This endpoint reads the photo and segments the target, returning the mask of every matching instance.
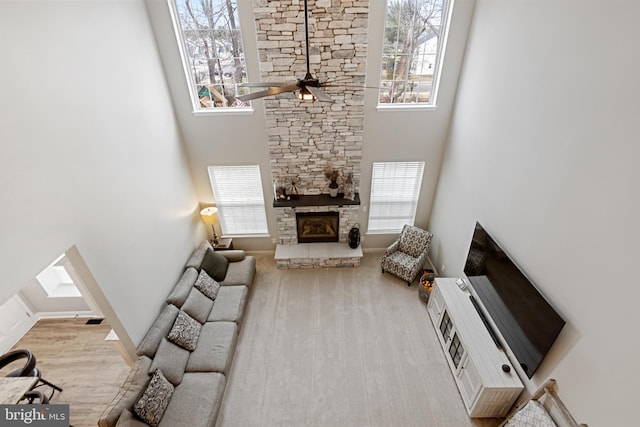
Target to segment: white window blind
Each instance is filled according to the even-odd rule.
[[[268,228],[259,165],[245,165],[243,166],[209,166],[208,171],[218,211],[219,220],[223,235],[229,236],[258,235],[268,234]]]
[[[400,232],[405,224],[414,224],[424,168],[424,162],[373,162],[368,227],[368,233],[391,233]]]

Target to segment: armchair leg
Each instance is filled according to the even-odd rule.
[[[384,268],[381,268],[381,272],[384,274],[385,271]]]
[[[412,282],[408,282],[408,286],[411,286]]]

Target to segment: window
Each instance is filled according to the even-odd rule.
[[[44,290],[49,298],[64,297],[80,297],[82,296],[72,279],[67,270],[67,267],[71,265],[64,253],[36,276],[37,281]]]
[[[266,214],[259,165],[247,165],[245,166],[210,166],[208,170],[218,210],[218,215],[223,235],[233,236],[263,235],[268,234]]]
[[[405,224],[413,225],[418,202],[424,167],[424,162],[375,162],[373,165],[368,226],[368,233],[395,233],[400,232]]]
[[[379,105],[404,104],[418,104],[434,106],[437,82],[444,45],[448,11],[450,0],[388,0],[387,4],[381,73],[381,88],[379,92]]]
[[[187,80],[189,84],[191,97],[195,111],[203,111],[229,107],[246,107],[245,103],[235,99],[244,89],[238,86],[246,81],[246,67],[244,51],[239,22],[236,0],[170,0],[175,30],[178,38]]]

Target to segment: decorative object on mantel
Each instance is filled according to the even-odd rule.
[[[286,189],[284,184],[277,178],[275,178],[274,181],[274,200],[278,201],[281,200],[287,200],[286,197]]]
[[[344,184],[344,199],[350,200],[354,200],[355,196],[353,181],[353,174],[349,173]]]
[[[299,196],[298,189],[299,184],[300,186],[300,179],[296,174],[291,176],[286,176],[280,179],[276,178],[274,180],[274,201],[281,201],[298,200]]]
[[[211,225],[213,232],[213,238],[212,242],[214,246],[218,244],[218,236],[215,229],[215,225],[218,221],[218,209],[215,207],[208,207],[203,209],[202,209],[200,213],[203,223],[207,225]]]
[[[293,175],[287,178],[286,185],[286,189],[287,195],[286,200],[298,200],[299,196],[298,189],[298,185],[300,185],[300,179],[297,175]]]
[[[331,166],[327,166],[324,172],[326,178],[330,181],[329,188],[329,193],[331,197],[337,197],[338,193],[339,185],[338,186],[339,171],[335,170]]]

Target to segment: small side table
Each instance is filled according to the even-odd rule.
[[[231,238],[220,238],[222,239],[218,239],[218,244],[214,245],[212,244],[214,251],[234,250],[233,249],[233,239]]]

